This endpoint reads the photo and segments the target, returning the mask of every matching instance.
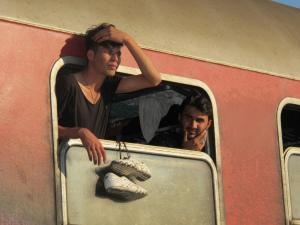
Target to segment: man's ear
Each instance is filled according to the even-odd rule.
[[[212,124],[212,120],[210,119],[209,118],[207,129],[210,128],[211,124]]]
[[[94,54],[95,54],[93,50],[91,49],[89,49],[86,54],[88,61],[92,61],[94,58]]]

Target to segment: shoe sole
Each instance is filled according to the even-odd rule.
[[[111,169],[115,172],[123,176],[129,177],[127,176],[133,176],[139,180],[142,181],[144,181],[150,178],[152,176],[149,174],[144,173],[141,171],[139,171],[134,168],[129,166],[130,165],[123,164],[119,162],[114,162],[114,160],[111,164]]]

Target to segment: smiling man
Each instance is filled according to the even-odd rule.
[[[57,78],[56,89],[58,108],[59,139],[80,138],[87,151],[90,160],[95,164],[99,164],[106,159],[105,151],[101,143],[98,139],[104,137],[111,105],[112,99],[115,93],[122,93],[129,92],[158,85],[161,81],[161,76],[152,63],[135,41],[130,35],[117,29],[114,25],[105,23],[87,30],[85,35],[87,66],[81,71],[74,74],[60,76]],[[126,46],[136,61],[141,71],[141,75],[122,78],[116,75],[116,71],[121,61],[121,50],[122,46]]]
[[[180,107],[179,120],[180,130],[176,130],[170,133],[159,135],[155,137],[151,140],[150,144],[155,145],[176,148],[181,148],[191,150],[199,151],[203,151],[207,140],[208,130],[211,125],[212,121],[212,108],[211,103],[207,97],[200,95],[194,95],[186,98],[183,102]]]
[[[181,125],[182,133],[182,148],[191,150],[202,151],[205,145],[207,137],[208,129],[211,125],[212,121],[212,109],[210,101],[206,97],[198,96],[191,96],[184,101],[181,107],[180,121]]]

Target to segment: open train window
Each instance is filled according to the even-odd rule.
[[[105,149],[109,160],[119,159],[120,151],[116,144],[116,140],[125,141],[128,151],[133,159],[141,160],[151,169],[151,179],[140,183],[148,192],[147,196],[140,200],[121,203],[100,192],[102,180],[100,173],[107,170],[108,164],[95,165],[89,162],[85,149],[80,140],[70,140],[57,146],[57,115],[56,100],[54,88],[57,76],[63,76],[81,70],[84,65],[84,60],[73,57],[65,57],[58,60],[53,67],[51,73],[51,101],[52,109],[55,171],[56,181],[57,224],[86,224],[97,225],[101,220],[103,224],[136,224],[147,225],[149,220],[153,224],[204,224],[221,225],[224,215],[220,152],[219,147],[218,120],[215,100],[209,88],[202,81],[170,75],[163,74],[163,82],[157,87],[115,96],[110,114],[109,125],[106,132],[105,139],[101,141]],[[153,135],[163,132],[169,132],[178,127],[178,108],[183,100],[193,93],[200,93],[204,95],[210,100],[213,111],[213,123],[209,130],[206,153],[154,146],[149,144]],[[161,99],[161,106],[165,107],[160,116],[154,118],[156,122],[149,133],[147,116],[157,116],[157,111],[153,111],[154,106],[153,99]],[[120,66],[117,73],[122,76],[130,76],[140,73],[137,69]],[[169,216],[165,216],[166,210]],[[128,216],[134,212],[134,216]],[[156,110],[161,108],[156,106]],[[188,183],[189,188],[185,188]]]
[[[209,97],[205,90],[199,87],[167,81],[163,81],[159,86],[141,90],[134,92],[115,95],[110,113],[109,122],[104,139],[143,144],[151,144],[153,139],[161,134],[166,135],[180,129],[179,121],[178,121],[180,105],[186,97],[196,94],[200,95],[209,99]],[[215,142],[214,127],[212,122],[212,126],[209,129],[204,151],[215,161]],[[67,66],[63,66],[58,72],[58,76],[65,76],[78,71],[82,70],[82,65],[74,64],[68,64]],[[118,76],[127,76],[129,74],[118,72]]]
[[[287,224],[292,225],[296,224],[300,224],[300,197],[299,193],[300,187],[300,100],[293,98],[285,98],[281,103],[279,107],[278,114],[278,128],[280,148],[282,167],[283,180],[285,185],[283,185],[284,191],[284,197],[287,216]]]
[[[300,147],[300,105],[291,104],[287,104],[283,109],[282,111],[281,118],[282,140],[283,144],[283,148],[284,150],[291,146],[296,147]]]
[[[157,137],[162,136],[164,137],[177,131],[180,130],[179,115],[180,106],[185,98],[196,94],[210,99],[205,91],[199,87],[167,81],[163,81],[158,87],[151,88],[131,93],[121,94],[115,96],[110,116],[109,125],[106,134],[106,139],[113,140],[117,140],[136,143],[161,146],[152,141]],[[208,136],[204,151],[214,159],[215,159],[215,150],[214,129],[213,124],[208,131]]]

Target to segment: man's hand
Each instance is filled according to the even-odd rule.
[[[94,35],[93,40],[98,43],[100,43],[104,41],[108,40],[119,43],[123,43],[127,41],[130,37],[128,34],[117,29],[113,26],[110,26],[100,31],[96,34]]]
[[[185,149],[198,151],[202,151],[205,145],[205,144],[207,137],[207,130],[205,129],[204,131],[199,134],[199,135],[192,139],[188,139],[188,135],[187,131],[184,131],[184,135],[183,138],[182,147]]]
[[[101,161],[101,157],[104,163],[106,160],[106,155],[105,150],[102,145],[100,141],[97,138],[89,129],[85,128],[80,128],[78,132],[80,138],[83,144],[86,149],[88,154],[89,160],[94,162],[95,166],[96,164],[100,165]]]

